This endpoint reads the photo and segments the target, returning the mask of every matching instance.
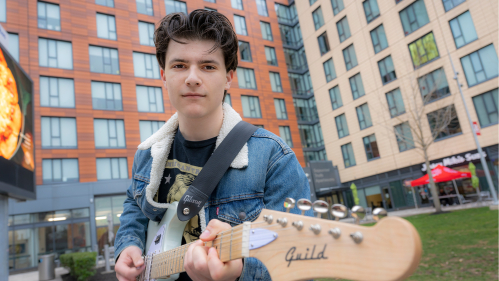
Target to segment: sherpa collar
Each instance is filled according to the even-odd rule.
[[[150,182],[146,189],[146,199],[152,206],[160,208],[169,208],[169,203],[159,203],[154,201],[154,197],[159,188],[170,150],[173,141],[178,127],[178,113],[175,113],[159,130],[138,146],[138,149],[143,150],[151,149],[152,162],[150,176]],[[221,143],[238,122],[242,120],[239,114],[227,104],[223,103],[223,121],[221,129],[217,138],[215,150]],[[246,143],[233,161],[230,167],[240,169],[248,166],[248,148]],[[204,220],[204,211],[203,214],[200,213],[201,219]]]

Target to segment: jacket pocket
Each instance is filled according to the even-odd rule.
[[[133,191],[133,195],[135,200],[138,200],[138,197],[141,197],[146,187],[149,183],[149,179],[141,176],[139,175],[134,175],[134,177],[132,180]]]
[[[262,197],[248,199],[236,200],[221,204],[217,205],[217,215],[218,219],[230,223],[232,226],[240,224],[247,221],[254,221],[259,215],[261,211],[265,206]]]

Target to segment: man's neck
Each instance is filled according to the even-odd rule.
[[[185,139],[189,141],[200,141],[209,139],[218,136],[223,122],[223,110],[221,106],[220,110],[216,110],[213,114],[199,118],[188,118],[184,116],[179,113],[179,129]]]

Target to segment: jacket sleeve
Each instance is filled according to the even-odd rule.
[[[310,189],[309,184],[304,172],[295,155],[289,147],[284,153],[278,156],[276,160],[269,163],[269,167],[267,171],[266,182],[264,194],[264,198],[265,208],[280,211],[286,211],[283,204],[286,197],[290,197],[296,200],[303,198],[310,200]],[[239,281],[256,280],[260,280],[271,281],[270,274],[262,262],[255,258],[244,258],[243,270]],[[289,212],[298,214],[302,212],[296,207]],[[306,216],[313,216],[313,210],[306,211]]]
[[[133,180],[136,168],[138,151],[135,155],[132,171],[132,182],[127,191],[127,196],[123,206],[123,211],[120,217],[120,227],[116,234],[115,243],[115,260],[116,262],[121,252],[126,248],[130,246],[138,246],[144,254],[146,239],[146,233],[149,220],[143,213],[134,197],[134,185]]]

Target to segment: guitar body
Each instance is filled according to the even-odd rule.
[[[177,216],[177,210],[178,202],[173,202],[167,210],[163,218],[160,222],[149,221],[146,242],[146,251],[147,255],[158,254],[175,248],[181,246],[182,238],[187,221],[181,222]],[[168,279],[151,279],[151,281],[173,281],[179,278],[179,274],[172,274]]]

